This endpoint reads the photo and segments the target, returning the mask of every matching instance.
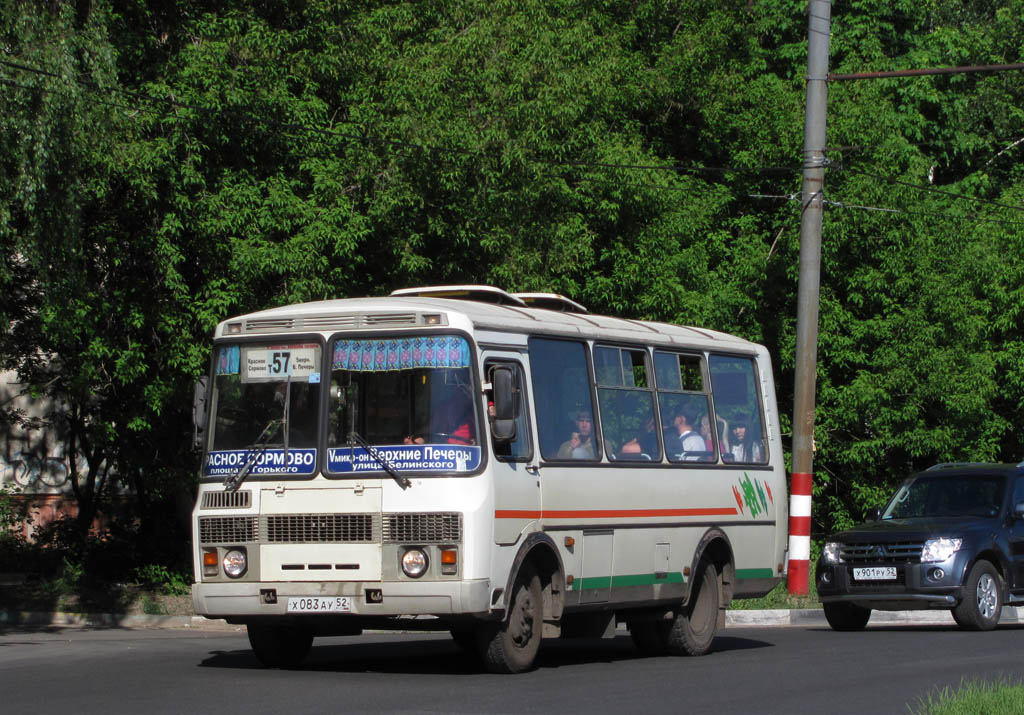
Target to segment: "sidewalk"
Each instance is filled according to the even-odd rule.
[[[0,611],[0,629],[13,626],[32,627],[85,627],[149,629],[188,629],[210,631],[244,631],[244,626],[228,624],[224,621],[192,615],[177,616],[157,615],[90,614]],[[822,609],[804,609],[780,610],[731,610],[726,612],[726,627],[828,627]],[[903,625],[938,625],[956,627],[951,614],[944,610],[931,611],[873,611],[868,626]],[[1003,607],[1000,624],[1024,623],[1024,608]]]

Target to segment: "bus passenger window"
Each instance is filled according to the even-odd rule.
[[[751,464],[767,464],[768,456],[764,438],[764,419],[759,394],[756,368],[751,358],[735,356],[711,355],[709,361],[715,411],[719,418],[726,421],[728,426],[728,445],[724,455],[726,461]]]
[[[594,417],[585,345],[579,342],[538,338],[530,338],[529,345],[532,383],[542,458],[549,460],[596,460],[600,455]]]
[[[657,435],[653,394],[648,385],[647,372],[647,350],[600,346],[594,349],[594,358],[598,381],[598,396],[604,441],[609,460],[661,461],[661,448]]]
[[[721,444],[720,425],[712,419],[711,402],[706,390],[701,355],[655,351],[655,362],[658,391],[659,414],[662,422],[666,454],[670,462],[717,462],[716,444]]]

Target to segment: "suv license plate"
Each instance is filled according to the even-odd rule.
[[[854,580],[896,580],[896,567],[863,567],[853,569],[853,576]]]
[[[349,597],[293,597],[288,599],[287,612],[292,613],[346,612],[351,612],[351,601]]]

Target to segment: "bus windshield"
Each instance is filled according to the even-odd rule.
[[[321,354],[321,347],[316,343],[230,345],[217,347],[213,388],[211,443],[204,470],[205,476],[227,476],[244,468],[255,474],[266,473],[313,474],[316,456]]]
[[[469,471],[479,463],[480,452],[468,340],[460,336],[434,335],[407,338],[341,339],[333,343],[328,422],[328,472],[343,472],[382,469],[379,460],[354,447],[362,441],[376,448],[385,461],[399,471]]]

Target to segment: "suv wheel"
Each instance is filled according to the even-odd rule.
[[[837,631],[854,631],[861,630],[866,626],[871,614],[871,609],[861,607],[851,603],[827,603],[823,604],[825,617],[831,628]]]
[[[983,631],[992,630],[997,624],[1001,615],[1003,586],[1001,577],[992,564],[987,561],[978,561],[972,568],[964,587],[964,596],[960,604],[951,610],[954,620],[962,629]]]

